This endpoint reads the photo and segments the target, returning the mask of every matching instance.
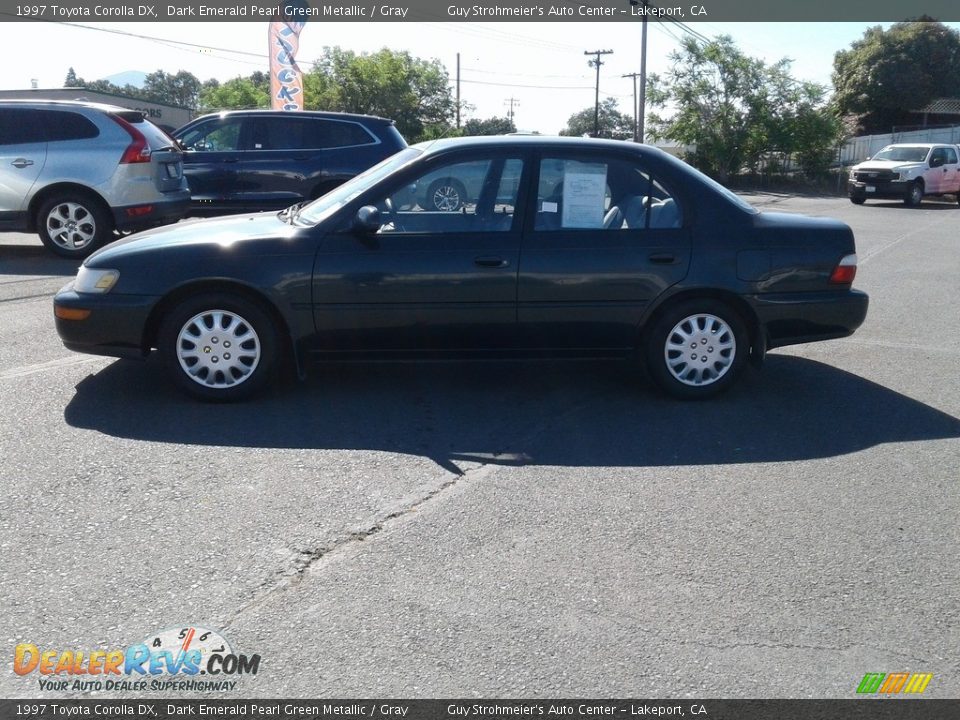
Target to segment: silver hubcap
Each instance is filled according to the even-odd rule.
[[[225,388],[237,385],[248,379],[258,365],[261,355],[260,341],[252,326],[241,316],[227,310],[209,310],[196,315],[185,323],[178,336],[176,349],[177,357],[181,367],[190,378],[202,386],[212,388]]]
[[[710,314],[696,314],[687,317],[677,323],[667,337],[664,349],[664,355],[667,367],[673,377],[685,385],[696,386],[705,386],[716,382],[728,372],[733,363],[736,352],[736,341],[733,331],[722,319]]]
[[[440,186],[434,193],[433,198],[433,202],[437,210],[446,211],[455,211],[460,205],[460,196],[456,188],[449,186]]]
[[[96,234],[96,224],[93,215],[82,205],[72,202],[63,202],[52,208],[47,217],[46,222],[47,233],[58,246],[68,249],[82,249],[92,242]]]
[[[911,193],[913,205],[919,203],[922,198],[922,191],[919,186],[915,185],[912,189]]]

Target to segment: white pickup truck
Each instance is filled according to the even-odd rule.
[[[907,206],[916,206],[920,204],[924,196],[937,196],[947,194],[957,194],[957,200],[960,205],[960,146],[949,144],[910,143],[888,145],[871,158],[851,168],[848,183],[848,194],[853,204],[862,204],[869,198],[902,199]]]

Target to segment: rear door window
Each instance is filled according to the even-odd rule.
[[[674,196],[665,186],[639,165],[629,160],[580,157],[547,156],[541,160],[536,204],[534,230],[541,231],[580,230],[589,229],[609,231],[680,228],[682,223],[680,208]]]

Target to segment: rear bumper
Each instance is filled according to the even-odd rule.
[[[72,282],[59,291],[54,298],[55,322],[57,331],[65,346],[70,350],[90,354],[129,358],[144,358],[151,348],[144,346],[145,331],[148,318],[159,297],[130,295],[81,295],[74,291]],[[56,315],[59,308],[74,310],[89,310],[89,316],[82,320],[64,319]]]
[[[750,301],[756,312],[765,336],[767,348],[771,348],[850,336],[861,326],[867,314],[869,299],[866,293],[853,289],[842,291],[818,293],[764,294],[750,297]]]
[[[125,231],[133,231],[166,224],[175,223],[186,216],[190,208],[190,201],[189,192],[170,193],[171,197],[145,203],[116,207],[112,209],[115,225],[118,230]]]

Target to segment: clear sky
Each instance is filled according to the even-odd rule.
[[[454,80],[457,52],[461,53],[461,96],[475,108],[465,117],[505,116],[512,97],[517,128],[556,134],[571,114],[594,104],[594,74],[583,51],[614,50],[600,70],[601,98],[616,97],[622,112],[632,114],[633,84],[621,75],[640,71],[640,25],[636,23],[483,23],[461,22],[431,23],[328,23],[308,22],[302,33],[298,60],[305,64],[318,57],[327,44],[362,52],[387,47],[442,61]],[[35,79],[41,88],[60,87],[71,65],[79,76],[91,81],[125,71],[188,70],[203,80],[214,77],[222,81],[257,70],[267,70],[267,23],[245,22],[155,23],[0,23],[0,44],[5,62],[0,63],[0,89],[27,89]],[[869,23],[696,23],[688,25],[706,37],[729,33],[745,53],[772,62],[784,57],[794,60],[793,76],[829,85],[834,54],[862,36]],[[664,72],[669,65],[668,55],[684,32],[672,24],[649,23],[648,72]]]

